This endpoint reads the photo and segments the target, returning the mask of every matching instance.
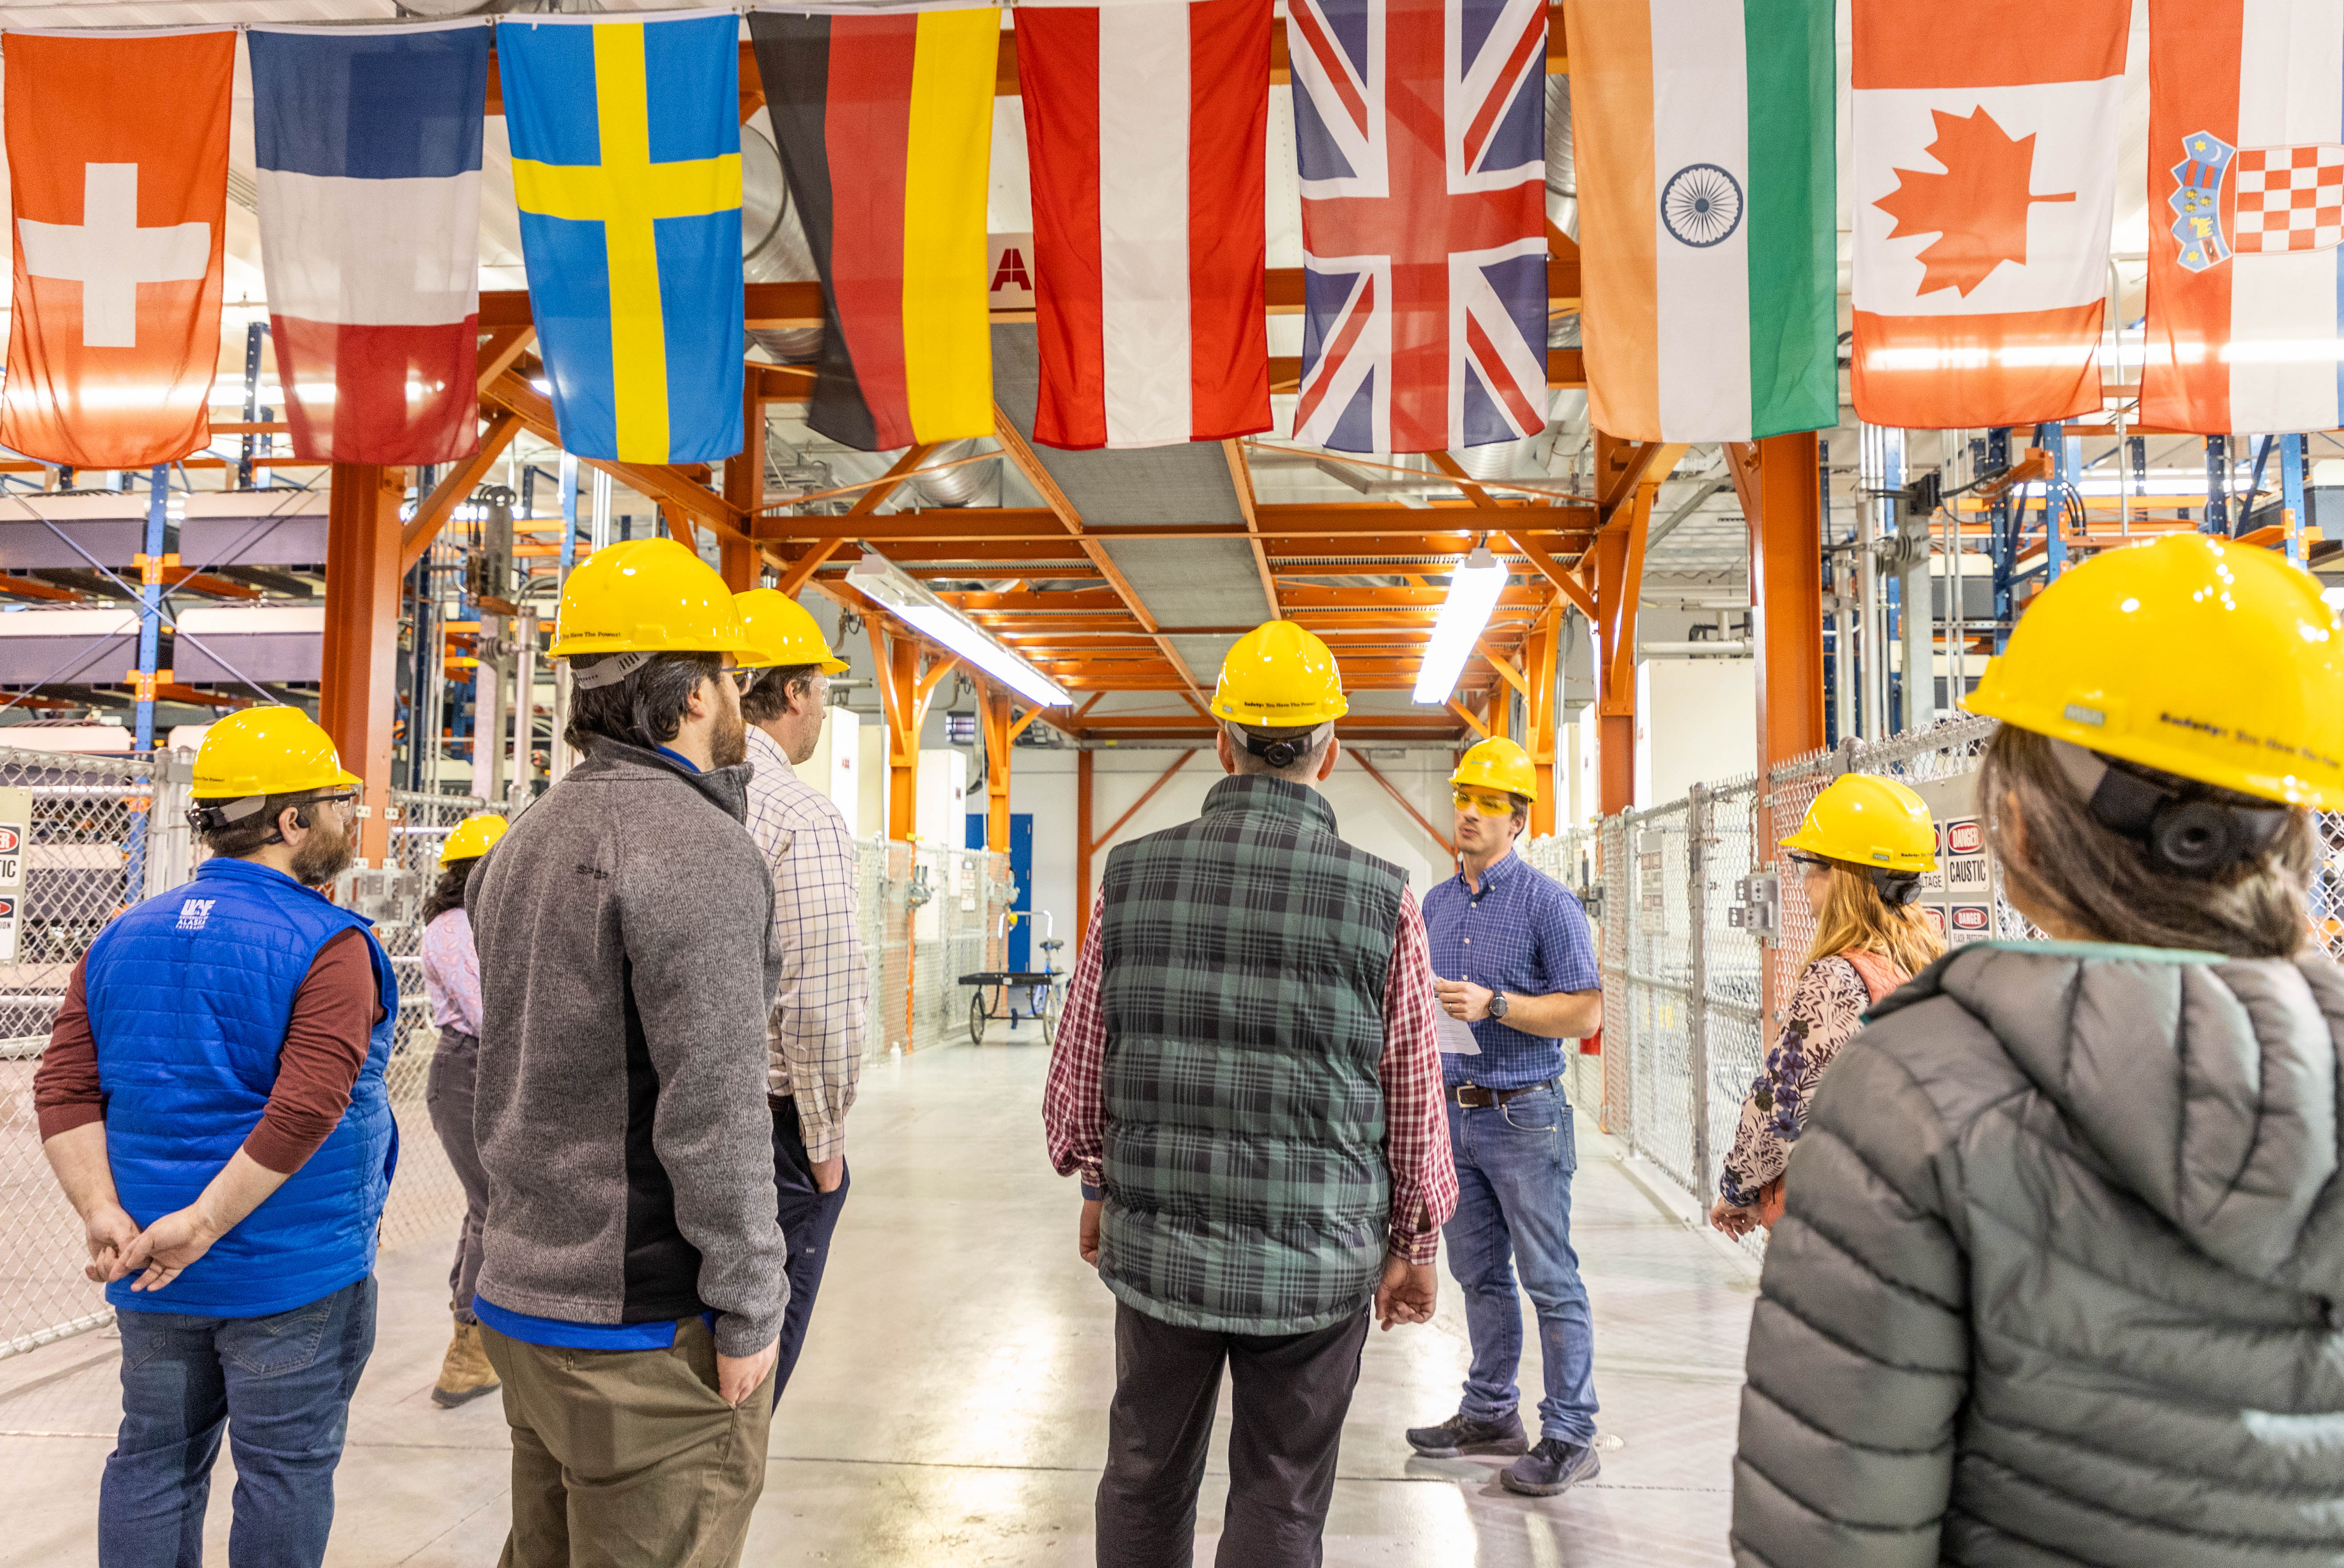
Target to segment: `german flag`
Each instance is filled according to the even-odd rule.
[[[751,13],[752,36],[785,174],[824,288],[825,334],[808,420],[813,429],[850,447],[872,451],[994,433],[989,333],[986,205],[1000,10],[990,7],[817,15]]]

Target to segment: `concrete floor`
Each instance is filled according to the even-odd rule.
[[[774,1424],[769,1480],[745,1556],[750,1564],[1026,1564],[1067,1568],[1092,1563],[1092,1505],[1112,1383],[1112,1300],[1075,1255],[1076,1193],[1046,1168],[1038,1114],[1045,1051],[1003,1036],[985,1049],[947,1049],[873,1067],[849,1128],[854,1184],[803,1363]],[[1667,1202],[1599,1135],[1582,1135],[1575,1229],[1593,1300],[1605,1449],[1602,1477],[1557,1500],[1521,1500],[1495,1485],[1496,1461],[1428,1462],[1410,1455],[1400,1429],[1452,1412],[1468,1351],[1457,1293],[1444,1271],[1440,1317],[1430,1326],[1372,1334],[1346,1432],[1325,1561],[1330,1564],[1672,1568],[1727,1563],[1731,1452],[1753,1278],[1747,1264],[1683,1222],[1691,1205]],[[353,1408],[330,1563],[341,1568],[478,1568],[494,1562],[507,1525],[506,1433],[496,1398],[441,1412],[427,1398],[446,1339],[444,1249],[436,1244],[384,1254],[380,1339]],[[0,1363],[0,1562],[58,1568],[94,1562],[96,1490],[117,1415],[117,1342],[106,1330]],[[1218,1442],[1200,1513],[1199,1563],[1209,1563],[1226,1476]],[[208,1557],[225,1563],[230,1478],[225,1458],[212,1495]]]

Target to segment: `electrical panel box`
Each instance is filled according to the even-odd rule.
[[[1728,926],[1750,932],[1762,941],[1771,943],[1779,939],[1781,933],[1781,891],[1778,875],[1768,871],[1735,880],[1733,904],[1728,906]]]

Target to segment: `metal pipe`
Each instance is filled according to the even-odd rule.
[[[1859,468],[1859,495],[1855,511],[1857,529],[1856,572],[1858,639],[1860,643],[1861,694],[1860,732],[1866,739],[1884,739],[1886,689],[1883,638],[1880,633],[1880,591],[1877,553],[1880,498],[1874,493],[1882,487],[1884,465],[1885,431],[1867,423],[1862,427]]]
[[[524,606],[514,619],[515,633],[512,641],[515,676],[511,720],[512,766],[508,800],[508,813],[516,814],[528,804],[532,793],[535,661],[538,621],[534,608]]]
[[[471,793],[490,801],[501,795],[504,714],[501,660],[503,616],[482,610],[476,636],[475,701]]]
[[[1930,548],[1931,519],[1926,513],[1915,515],[1898,497],[1883,497],[1887,520],[1894,526],[1902,552],[1899,588],[1904,695],[1903,729],[1920,731],[1935,723],[1937,713],[1935,667],[1936,622]],[[1887,431],[1886,489],[1900,490],[1905,481],[1905,436],[1901,429]]]
[[[1948,707],[1959,713],[1966,697],[1965,604],[1965,584],[1958,510],[1946,506],[1946,623],[1948,631]]]
[[[1643,642],[1639,644],[1639,657],[1713,654],[1735,656],[1747,656],[1753,650],[1753,643],[1747,639],[1669,642]]]
[[[600,551],[611,541],[612,484],[611,474],[598,468],[594,472],[590,525],[590,542],[592,550]]]

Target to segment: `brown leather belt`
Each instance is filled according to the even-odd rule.
[[[1463,1108],[1483,1108],[1504,1105],[1522,1096],[1553,1087],[1557,1080],[1551,1079],[1512,1089],[1492,1089],[1474,1085],[1449,1086],[1444,1092],[1449,1101]]]

